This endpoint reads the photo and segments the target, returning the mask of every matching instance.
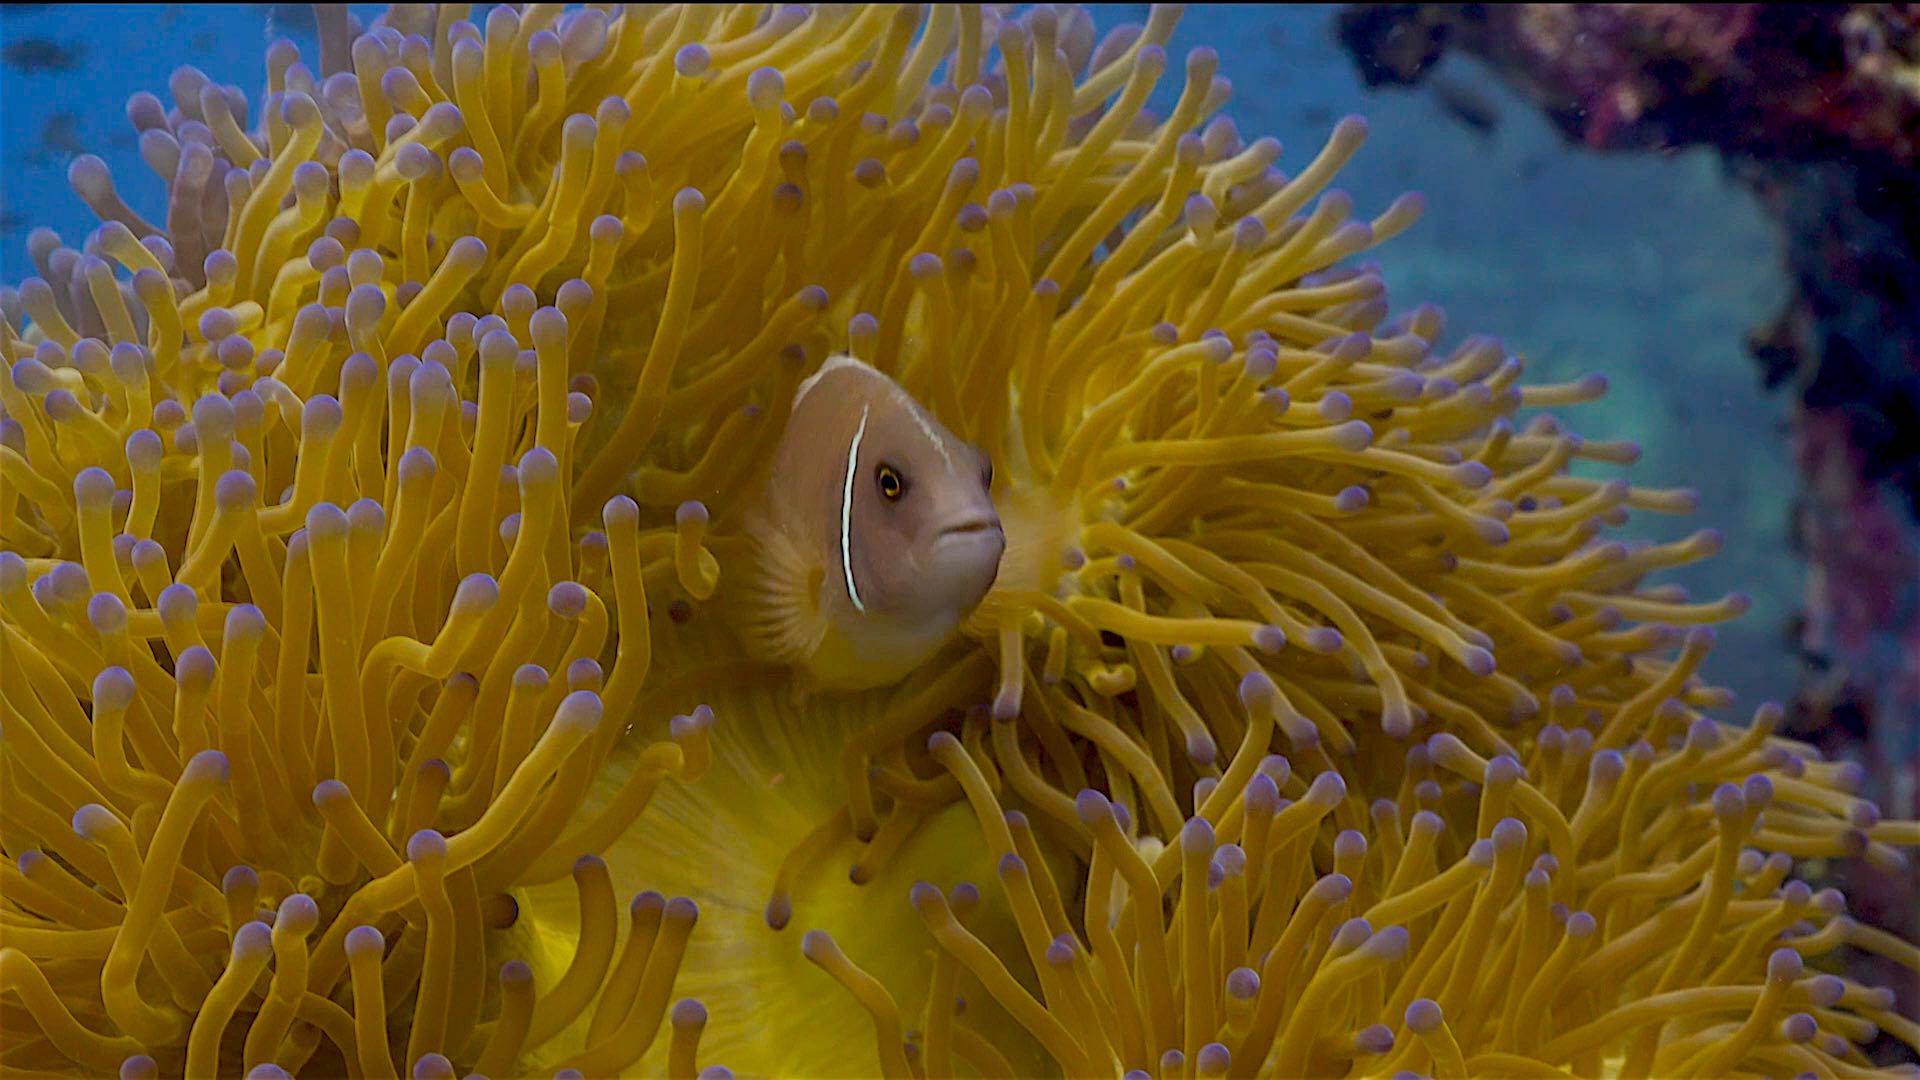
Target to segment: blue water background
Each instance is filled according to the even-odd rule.
[[[1235,90],[1228,112],[1245,138],[1274,135],[1286,146],[1279,167],[1293,172],[1314,154],[1338,117],[1360,112],[1370,121],[1370,141],[1338,181],[1370,217],[1406,189],[1425,192],[1430,210],[1420,225],[1369,256],[1382,262],[1397,309],[1432,300],[1448,311],[1450,341],[1478,331],[1497,334],[1528,362],[1531,380],[1556,381],[1603,371],[1614,387],[1606,401],[1562,412],[1570,427],[1593,439],[1634,439],[1645,448],[1639,465],[1594,471],[1653,486],[1692,485],[1703,493],[1702,512],[1684,520],[1637,515],[1627,533],[1666,540],[1710,524],[1728,535],[1725,553],[1672,576],[1703,598],[1738,589],[1754,597],[1753,612],[1723,630],[1706,674],[1738,691],[1744,703],[1790,696],[1796,675],[1781,628],[1799,605],[1801,574],[1784,541],[1794,482],[1782,400],[1764,396],[1741,342],[1746,331],[1770,315],[1785,295],[1777,235],[1749,195],[1723,177],[1710,151],[1604,156],[1565,146],[1533,109],[1468,60],[1449,57],[1436,74],[1494,104],[1501,120],[1492,134],[1474,132],[1448,115],[1429,91],[1366,91],[1333,34],[1336,6],[1195,6],[1190,8],[1173,41],[1168,90],[1176,89],[1188,48],[1212,46]],[[188,63],[257,97],[264,83],[264,50],[275,37],[290,37],[317,68],[311,12],[305,5],[101,6],[17,4],[0,7],[0,47],[42,38],[73,53],[69,70],[28,72],[11,63],[0,69],[0,281],[13,283],[34,272],[24,250],[29,229],[48,225],[76,247],[97,222],[65,182],[66,163],[79,151],[101,155],[131,206],[151,220],[163,217],[163,186],[141,161],[123,105],[142,88],[162,96],[172,70]],[[1099,27],[1145,19],[1145,5],[1093,4]],[[369,23],[381,6],[351,5]]]

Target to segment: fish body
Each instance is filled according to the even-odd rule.
[[[992,586],[1006,544],[990,494],[992,467],[983,453],[956,438],[886,374],[848,356],[834,356],[800,386],[758,498],[745,515],[748,557],[733,620],[750,656],[793,668],[800,689],[851,690],[894,684],[944,645]]]

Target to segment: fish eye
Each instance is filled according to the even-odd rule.
[[[881,495],[890,502],[897,502],[904,495],[906,488],[905,478],[891,465],[881,464],[876,469],[876,484]]]

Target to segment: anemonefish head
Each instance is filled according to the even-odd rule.
[[[906,621],[958,622],[982,600],[996,577],[1006,540],[991,498],[992,467],[985,454],[955,437],[886,375],[848,358],[833,358],[801,388],[794,406],[794,423],[803,430],[845,433],[836,454],[838,489],[830,501],[836,514],[837,587],[855,612]],[[823,445],[816,452],[835,453]]]

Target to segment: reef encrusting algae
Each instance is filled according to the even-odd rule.
[[[1704,715],[1728,702],[1693,673],[1738,597],[1697,604],[1646,576],[1713,551],[1716,534],[1639,548],[1599,539],[1630,510],[1685,511],[1689,495],[1572,476],[1570,462],[1633,457],[1517,411],[1592,400],[1604,382],[1524,386],[1520,361],[1484,337],[1441,355],[1436,310],[1390,317],[1379,273],[1349,260],[1414,222],[1415,198],[1364,222],[1328,183],[1365,135],[1352,119],[1293,177],[1215,114],[1229,94],[1210,51],[1195,50],[1169,116],[1146,113],[1176,11],[1100,38],[1079,9],[700,7],[491,10],[483,32],[460,5],[398,5],[362,36],[325,7],[319,75],[276,44],[256,133],[242,95],[182,68],[171,108],[144,94],[128,104],[145,159],[170,183],[164,228],[127,208],[97,158],[77,159],[70,178],[105,223],[77,252],[41,231],[29,243],[42,274],[6,296],[0,393],[0,693],[5,697],[1,1060],[8,1068],[505,1076],[545,1068],[693,1075],[704,1030],[746,1069],[1012,1074],[1002,1048],[1030,1039],[1068,1075],[1856,1072],[1876,1027],[1920,1044],[1883,992],[1803,966],[1847,944],[1920,967],[1920,949],[1846,918],[1844,897],[1788,880],[1796,857],[1896,859],[1920,834],[1850,795],[1851,772],[1775,735],[1769,707],[1743,728]],[[876,717],[845,742],[833,808],[787,852],[650,828],[641,813],[778,812],[773,779],[723,765],[782,712],[707,616],[726,602],[725,543],[799,379],[837,350],[893,373],[956,433],[991,450],[1009,555],[965,637],[891,693],[809,699],[814,718]],[[772,881],[765,922],[815,927],[805,871],[844,856],[871,890],[972,862],[998,868],[1007,937],[977,926],[973,884],[910,890],[929,936],[906,939],[875,918],[833,937],[734,924],[716,941],[691,900],[640,892],[620,933],[614,874],[739,908],[741,884],[715,870],[746,856]],[[868,1059],[846,1023],[809,1023],[819,983],[745,987],[719,957],[798,952],[843,984],[879,1034]],[[860,964],[927,950],[924,1014],[910,1019]],[[533,887],[572,876],[580,917],[553,961]],[[622,732],[705,698],[657,743],[635,746]],[[936,852],[915,830],[971,812],[979,826]],[[799,716],[780,739],[838,737],[849,727]],[[807,1009],[729,1009],[748,994]]]

